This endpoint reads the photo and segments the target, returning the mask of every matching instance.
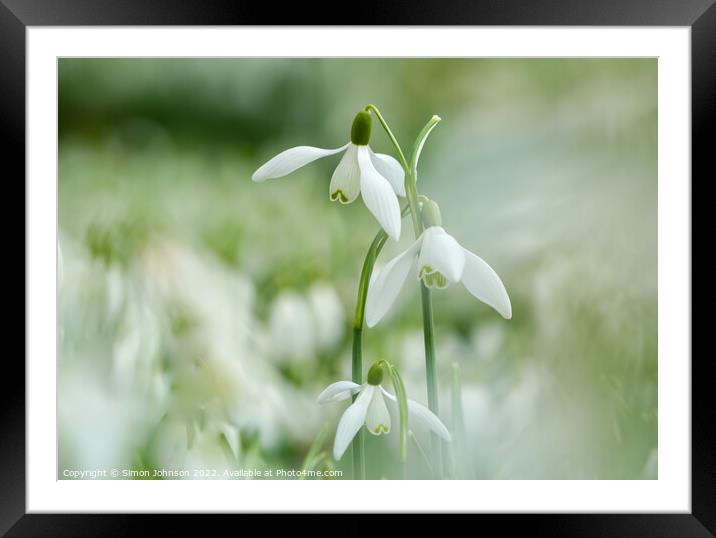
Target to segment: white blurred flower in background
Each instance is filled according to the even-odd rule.
[[[342,339],[345,332],[345,317],[342,305],[334,287],[325,282],[317,282],[312,285],[305,295],[290,289],[281,291],[272,301],[269,312],[266,339],[267,350],[279,364],[303,363],[314,360],[317,353],[332,351]]]
[[[316,419],[316,414],[307,398],[302,398],[292,386],[282,380],[272,363],[261,354],[260,323],[253,317],[254,297],[253,286],[247,278],[222,266],[210,257],[199,257],[190,249],[162,239],[159,244],[147,253],[147,273],[155,288],[161,291],[166,310],[181,308],[189,319],[189,328],[182,334],[175,336],[174,359],[185,391],[184,398],[194,402],[194,408],[210,403],[223,411],[225,419],[239,427],[259,431],[261,444],[268,448],[275,447],[283,433],[294,439],[305,440],[307,425]],[[304,299],[290,295],[279,308],[277,329],[290,332],[279,338],[268,338],[272,346],[268,350],[274,357],[287,350],[286,342],[295,344],[291,337],[302,339],[307,335],[306,342],[294,356],[299,357],[311,349],[312,331],[307,325],[295,331],[291,324],[296,305],[301,313],[309,312]]]
[[[124,392],[113,390],[107,386],[106,380],[96,372],[79,365],[66,367],[57,380],[60,397],[58,408],[58,425],[60,444],[60,467],[88,469],[131,468],[135,461],[135,454],[160,419],[164,407],[149,396],[134,392]],[[82,357],[81,361],[88,365],[97,357]]]
[[[492,322],[485,322],[474,327],[470,334],[470,342],[478,359],[485,360],[490,360],[496,357],[499,352],[505,337],[505,329],[503,324]]]
[[[281,363],[304,362],[312,358],[316,349],[316,335],[312,312],[306,299],[298,293],[292,290],[284,290],[274,300],[271,305],[268,324],[269,328],[269,339],[272,345],[271,354]]]
[[[206,423],[202,429],[194,422],[188,423],[183,419],[173,415],[167,415],[162,420],[156,432],[156,437],[151,449],[153,459],[161,463],[163,469],[174,471],[189,471],[188,478],[213,479],[225,479],[221,471],[234,469],[240,465],[241,450],[239,429],[220,418],[209,417],[204,419]],[[194,475],[193,470],[216,470],[217,474]]]
[[[344,308],[334,287],[325,282],[319,282],[312,285],[308,293],[308,301],[314,322],[316,343],[317,349],[324,352],[332,350],[343,338],[345,331],[345,321]]]
[[[308,442],[318,420],[312,401],[283,380],[270,361],[258,352],[260,339],[253,332],[261,326],[253,317],[253,287],[247,278],[167,237],[154,237],[144,246],[138,263],[127,266],[118,263],[106,264],[89,257],[77,245],[63,246],[64,267],[63,288],[60,304],[63,340],[59,359],[65,362],[59,388],[60,429],[64,447],[61,456],[72,454],[79,464],[97,460],[97,465],[131,467],[138,449],[150,442],[155,465],[189,469],[211,464],[215,468],[234,465],[227,458],[226,445],[237,459],[240,455],[240,430],[258,433],[258,443],[269,450],[284,440]],[[331,295],[319,287],[315,302],[332,304]],[[313,313],[303,298],[305,319],[313,320]],[[312,330],[296,332],[297,337],[314,338]],[[332,342],[336,335],[327,330],[328,341]]]
[[[130,290],[128,274],[116,267],[109,270],[106,265],[88,257],[80,247],[69,240],[63,240],[63,288],[59,298],[60,325],[59,360],[62,365],[58,377],[58,399],[59,435],[62,440],[60,458],[65,467],[70,466],[106,468],[117,466],[131,468],[136,452],[166,410],[168,388],[159,366],[158,339],[158,322],[152,311],[147,297],[131,293],[117,293],[116,289]]]

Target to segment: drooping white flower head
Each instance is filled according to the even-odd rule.
[[[368,145],[371,128],[371,114],[364,111],[358,113],[353,123],[350,142],[338,148],[326,149],[308,146],[301,146],[288,149],[278,154],[254,172],[252,180],[256,182],[282,177],[318,159],[343,152],[343,156],[333,174],[329,188],[329,199],[345,204],[352,203],[361,193],[366,206],[389,236],[397,241],[400,235],[401,223],[399,202],[396,195],[405,196],[404,173],[402,166],[392,156],[374,153]]]
[[[323,403],[346,400],[357,393],[358,397],[346,410],[339,421],[334,442],[333,455],[336,460],[340,459],[351,442],[364,424],[372,435],[389,434],[391,427],[391,417],[386,404],[386,398],[397,411],[397,398],[388,392],[381,386],[382,376],[382,369],[376,369],[374,365],[369,372],[368,383],[361,385],[348,381],[339,381],[328,386],[319,396],[318,402]],[[447,441],[451,441],[450,433],[437,416],[424,406],[412,400],[407,400],[408,408],[409,422],[419,422]]]
[[[375,326],[385,315],[395,300],[408,275],[417,263],[417,277],[429,288],[437,288],[442,289],[455,282],[461,282],[473,296],[497,310],[506,319],[510,319],[512,315],[511,302],[502,281],[496,273],[483,259],[464,248],[439,225],[439,209],[437,214],[427,221],[428,226],[411,247],[388,262],[369,286],[366,303],[366,322],[369,327]],[[424,205],[423,216],[428,205],[435,203],[429,202]]]

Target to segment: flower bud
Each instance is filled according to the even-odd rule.
[[[351,142],[354,144],[363,146],[368,145],[370,139],[372,122],[372,118],[370,113],[365,111],[360,111],[355,117],[351,130]]]
[[[438,204],[431,200],[429,200],[423,203],[421,212],[422,222],[426,228],[433,226],[441,226],[442,223],[440,210]]]
[[[380,385],[383,379],[384,372],[381,363],[374,363],[371,367],[368,372],[367,379],[368,383],[375,386]]]

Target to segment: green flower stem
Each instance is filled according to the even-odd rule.
[[[407,170],[405,178],[405,186],[408,203],[411,210],[411,216],[414,230],[414,234],[416,239],[420,236],[423,230],[423,226],[420,217],[420,208],[416,184],[416,176],[411,170]]]
[[[423,325],[426,372],[426,380],[428,400],[428,407],[435,415],[439,416],[438,392],[436,366],[436,358],[433,313],[431,291],[420,281]],[[442,470],[442,453],[440,440],[436,434],[431,431],[431,445],[434,463],[433,468],[439,477]],[[413,202],[410,206],[412,215],[419,212],[411,210],[413,206],[418,207],[415,183],[411,181],[412,187],[408,189],[408,184],[406,180],[406,190],[409,202]],[[413,219],[416,238],[422,233],[422,222],[418,219]]]
[[[394,365],[383,359],[376,364],[388,370],[394,390],[395,390],[399,410],[400,424],[400,458],[403,465],[407,464],[408,419],[408,402],[404,384],[401,376],[397,369]],[[368,382],[372,383],[370,378],[371,374],[369,370],[369,375]]]
[[[420,218],[419,201],[420,195],[417,190],[417,167],[420,155],[425,142],[432,129],[442,120],[439,117],[434,115],[422,129],[415,142],[411,156],[410,165],[405,168],[406,175],[405,180],[405,189],[410,207],[416,240],[423,231],[423,225]]]
[[[431,290],[421,282],[421,296],[424,338],[427,392],[428,396],[428,408],[437,416],[439,416],[438,386],[437,381],[435,344],[432,301]],[[440,475],[442,468],[442,453],[440,440],[436,434],[431,431],[431,445],[435,464],[434,467],[437,474]]]
[[[353,474],[354,480],[365,480],[365,454],[364,433],[362,427],[354,438],[352,442]],[[352,382],[362,385],[362,328],[354,328],[353,333],[352,362]],[[354,394],[353,401],[357,398]]]
[[[452,406],[453,426],[455,461],[455,471],[457,478],[464,479],[472,478],[471,466],[467,456],[466,445],[466,437],[463,406],[462,400],[461,377],[461,370],[459,365],[456,361],[453,365],[452,388]]]
[[[410,168],[415,171],[425,142],[430,133],[437,125],[442,120],[438,115],[433,115],[423,128],[419,134],[414,145],[411,160]]]
[[[431,290],[420,282],[425,355],[427,393],[428,397],[428,407],[435,415],[439,417],[439,403],[436,364],[436,357],[432,299]],[[419,201],[419,195],[417,191],[417,166],[425,141],[430,133],[440,120],[439,116],[433,116],[424,127],[417,138],[411,155],[410,174],[406,176],[406,191],[411,208],[411,213],[417,213]],[[431,433],[431,445],[434,462],[434,469],[437,476],[441,476],[443,469],[442,447],[440,439],[435,433]],[[423,224],[420,219],[413,218],[416,238],[423,232]]]
[[[366,255],[362,269],[360,278],[354,323],[354,329],[358,329],[362,330],[364,321],[365,311],[365,304],[372,271],[377,257],[384,245],[388,237],[384,230],[381,229],[376,235],[371,244]],[[404,208],[403,213],[407,212]]]
[[[405,172],[405,189],[416,239],[423,233],[423,224],[420,217],[419,194],[417,190],[417,165],[425,142],[430,133],[442,119],[434,115],[423,128],[416,139],[409,164],[406,160],[401,148],[379,110],[374,105],[370,104],[364,109],[373,111],[396,149]],[[431,292],[421,281],[421,296],[426,366],[426,378],[429,409],[437,415],[439,411],[434,328]],[[443,469],[440,439],[432,432],[431,441],[435,471],[439,476]]]
[[[364,111],[373,111],[381,124],[394,147],[399,157],[401,164],[406,172],[408,171],[410,167],[398,142],[392,131],[383,117],[379,109],[374,104],[367,104]]]
[[[387,239],[387,235],[382,229],[375,237],[368,250],[361,273],[353,329],[352,362],[352,381],[361,386],[363,382],[362,347],[362,337],[364,321],[365,305],[370,278],[376,258]],[[365,480],[365,441],[364,432],[362,427],[352,442],[354,480]],[[354,394],[353,401],[357,398]]]
[[[370,280],[375,262],[388,237],[385,231],[381,229],[376,235],[369,248],[363,264],[359,285],[353,327],[352,366],[352,381],[362,386],[363,380],[362,349],[362,336],[364,323],[365,307]],[[354,479],[365,479],[365,457],[364,434],[362,427],[352,442]],[[401,216],[405,216],[410,209],[408,205],[401,211]],[[353,401],[357,398],[354,394]]]

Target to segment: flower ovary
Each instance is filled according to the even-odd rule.
[[[375,363],[370,368],[367,376],[367,380],[370,385],[376,386],[380,385],[383,379],[383,374],[384,376],[382,365],[379,363]]]
[[[351,142],[356,145],[360,146],[364,146],[368,145],[370,139],[372,123],[372,117],[370,113],[365,111],[361,111],[356,116],[353,122],[351,130]]]

